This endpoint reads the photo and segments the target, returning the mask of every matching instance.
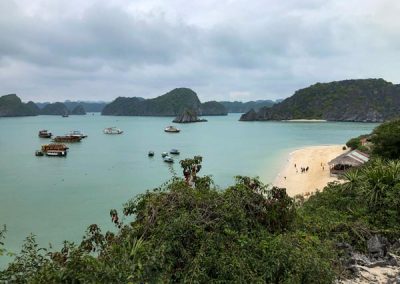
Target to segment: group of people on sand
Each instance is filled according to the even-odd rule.
[[[308,172],[309,168],[309,166],[305,167],[301,167],[301,169],[300,167],[301,173],[305,173]],[[295,163],[294,166],[296,169],[296,173],[298,173],[297,165]]]

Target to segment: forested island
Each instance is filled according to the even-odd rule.
[[[361,79],[359,80],[348,80],[325,83],[317,83],[309,87],[296,91],[294,95],[270,107],[264,107],[257,111],[252,110],[241,116],[240,121],[246,121],[286,120],[299,119],[321,119],[331,121],[377,122],[382,122],[399,116],[400,110],[400,85],[396,85],[381,79]]]
[[[181,114],[186,108],[196,112],[199,115],[227,115],[227,111],[223,105],[215,101],[201,103],[196,93],[192,90],[188,88],[176,88],[165,94],[152,99],[146,99],[134,97],[130,98],[120,97],[104,107],[101,115],[143,116],[176,116]]]
[[[115,224],[115,232],[103,232],[96,223],[89,226],[80,244],[65,242],[63,248],[57,251],[38,247],[34,235],[28,236],[21,251],[5,270],[0,272],[0,281],[18,283],[121,283],[208,282],[275,283],[338,283],[343,280],[357,278],[365,281],[364,273],[371,269],[389,269],[396,274],[385,272],[390,284],[395,282],[400,273],[400,194],[400,120],[394,120],[378,126],[369,137],[371,144],[371,160],[362,167],[344,174],[342,183],[332,183],[307,198],[301,195],[289,197],[284,188],[272,187],[261,183],[257,178],[237,176],[234,184],[224,189],[215,186],[211,176],[200,176],[202,160],[200,155],[180,161],[183,175],[177,175],[160,187],[134,197],[125,203],[122,212],[112,209],[110,213],[111,222]],[[8,236],[5,228],[0,233],[0,255],[8,253],[1,240]],[[350,146],[359,144],[351,142]]]

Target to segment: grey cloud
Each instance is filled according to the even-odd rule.
[[[296,89],[320,81],[338,80],[353,77],[384,77],[392,81],[398,74],[395,56],[400,46],[400,42],[396,36],[399,27],[394,16],[400,5],[387,12],[385,7],[365,2],[372,16],[353,10],[357,1],[348,1],[349,10],[333,1],[310,0],[306,1],[260,1],[249,4],[242,1],[229,1],[215,5],[213,1],[207,0],[200,6],[171,0],[168,8],[163,1],[113,1],[111,6],[107,1],[89,1],[74,14],[68,10],[67,16],[57,15],[54,11],[36,7],[35,13],[23,10],[24,0],[19,0],[19,6],[12,1],[0,1],[0,36],[2,40],[0,47],[0,93],[15,92],[22,93],[23,98],[41,100],[84,99],[101,99],[110,100],[117,96],[155,96],[175,87],[186,86],[195,89],[202,99],[228,99],[231,93],[248,94],[249,99],[288,97]],[[152,6],[146,11],[125,8],[135,7],[135,3]],[[179,16],[171,20],[170,10]],[[385,66],[375,66],[381,62],[385,62]],[[385,0],[386,4],[395,1]]]

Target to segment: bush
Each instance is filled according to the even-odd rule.
[[[372,134],[372,141],[374,145],[373,150],[373,154],[381,157],[387,159],[400,159],[400,119],[391,121],[386,122],[375,128]]]

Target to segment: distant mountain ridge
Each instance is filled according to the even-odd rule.
[[[327,83],[317,83],[306,88],[298,90],[292,96],[269,108],[265,107],[261,108],[258,112],[252,110],[242,115],[240,121],[290,120],[293,119],[322,119],[330,121],[378,122],[380,122],[400,116],[400,85],[395,85],[382,79],[359,79],[357,80],[346,80]]]
[[[228,101],[222,101],[218,102],[221,103],[226,108],[229,113],[244,113],[249,111],[252,109],[256,110],[256,111],[263,107],[270,107],[279,101],[265,100],[258,100],[256,101],[241,102],[237,101],[232,102]]]
[[[185,109],[190,109],[197,112],[200,115],[226,115],[227,112],[224,106],[216,101],[201,103],[196,93],[192,90],[188,88],[176,88],[165,94],[151,99],[144,99],[136,97],[126,98],[128,97],[119,97],[109,104],[105,106],[102,112],[102,115],[133,116],[176,116],[182,113]]]
[[[107,106],[107,102],[100,102],[102,101],[97,102],[93,101],[94,102],[86,101],[73,101],[67,100],[62,103],[68,108],[68,110],[72,112],[78,105],[81,105],[85,111],[86,112],[101,112],[103,109],[106,104]],[[36,105],[41,109],[43,109],[46,105],[51,104],[50,102],[36,102]]]

